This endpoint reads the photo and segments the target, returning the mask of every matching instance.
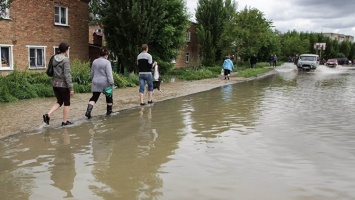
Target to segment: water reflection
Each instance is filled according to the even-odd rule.
[[[65,198],[73,197],[71,190],[73,189],[74,179],[76,174],[75,167],[75,162],[70,141],[70,135],[65,127],[60,135],[59,141],[56,142],[57,146],[55,151],[53,163],[53,167],[49,169],[51,173],[51,179],[54,183],[52,185],[65,192],[66,194]]]

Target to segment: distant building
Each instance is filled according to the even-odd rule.
[[[99,57],[99,51],[101,47],[106,46],[106,42],[104,34],[102,30],[101,26],[97,25],[91,25],[89,28],[89,54],[90,62],[94,61],[95,59]]]
[[[323,35],[329,37],[334,40],[338,40],[340,42],[347,41],[354,42],[354,37],[349,35],[340,34],[336,33],[323,33]]]
[[[197,67],[200,63],[198,47],[197,30],[197,24],[192,21],[186,32],[186,43],[180,50],[178,55],[176,59],[171,62],[174,63],[174,68]],[[89,49],[89,55],[91,61],[98,57],[98,51],[100,47],[106,45],[106,41],[103,32],[104,30],[98,25],[91,25],[89,28],[89,42],[90,40]]]
[[[186,33],[186,44],[182,47],[178,56],[177,56],[176,60],[172,62],[175,63],[174,69],[175,68],[196,67],[200,65],[199,51],[198,47],[197,28],[197,24],[193,22],[191,22],[191,24],[188,29]]]
[[[16,65],[16,70],[44,71],[50,58],[58,49],[59,43],[64,42],[70,46],[69,53],[70,60],[76,59],[85,60],[89,59],[89,50],[88,45],[89,41],[88,32],[88,25],[89,15],[88,4],[90,0],[16,0],[11,2],[11,6],[3,16],[4,20],[0,20],[0,54],[1,56],[0,71],[13,71]]]

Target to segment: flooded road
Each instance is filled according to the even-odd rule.
[[[103,116],[95,117],[89,121],[83,121],[80,126],[61,128],[45,128],[39,132],[16,135],[0,141],[0,191],[1,199],[115,199],[167,199],[171,200],[192,199],[205,199],[290,200],[346,200],[355,199],[355,122],[355,72],[353,68],[339,67],[332,70],[321,65],[316,71],[309,73],[299,72],[291,65],[276,69],[279,73],[269,77],[237,84],[224,86],[213,90],[157,103],[152,107],[148,107],[126,110],[109,117]]]

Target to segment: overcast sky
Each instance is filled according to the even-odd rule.
[[[294,29],[298,31],[319,32],[325,32],[339,33],[347,35],[355,36],[355,0],[235,0],[238,4],[238,10],[244,9],[245,6],[257,9],[264,13],[265,18],[272,21],[276,29],[282,32]],[[184,0],[186,1],[189,13],[194,15],[198,0]]]

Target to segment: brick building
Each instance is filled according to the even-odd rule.
[[[89,41],[88,32],[88,23],[89,17],[88,2],[91,0],[13,0],[10,6],[0,23],[0,54],[1,56],[0,71],[10,71],[15,69],[20,70],[45,70],[50,57],[54,53],[60,42],[65,42],[70,45],[69,54],[70,61],[74,59],[89,60],[89,50],[88,45]]]
[[[175,68],[196,67],[200,65],[199,51],[198,47],[197,28],[197,24],[193,22],[191,22],[191,24],[188,29],[186,34],[186,45],[184,45],[180,51],[180,53],[177,57],[174,63],[175,63]]]
[[[174,68],[196,67],[199,66],[200,62],[198,46],[197,29],[197,24],[193,22],[192,21],[186,33],[186,44],[180,49],[179,54],[176,59],[172,61],[175,65]],[[96,25],[92,25],[89,29],[90,51],[90,60],[94,60],[97,56],[98,48],[101,47],[100,43],[102,43],[102,47],[103,46],[107,45],[104,37],[103,31],[100,26]]]
[[[94,61],[95,59],[99,57],[99,51],[101,47],[106,46],[106,42],[104,34],[102,29],[101,26],[97,25],[92,25],[90,26],[89,27],[89,56],[90,62]]]

